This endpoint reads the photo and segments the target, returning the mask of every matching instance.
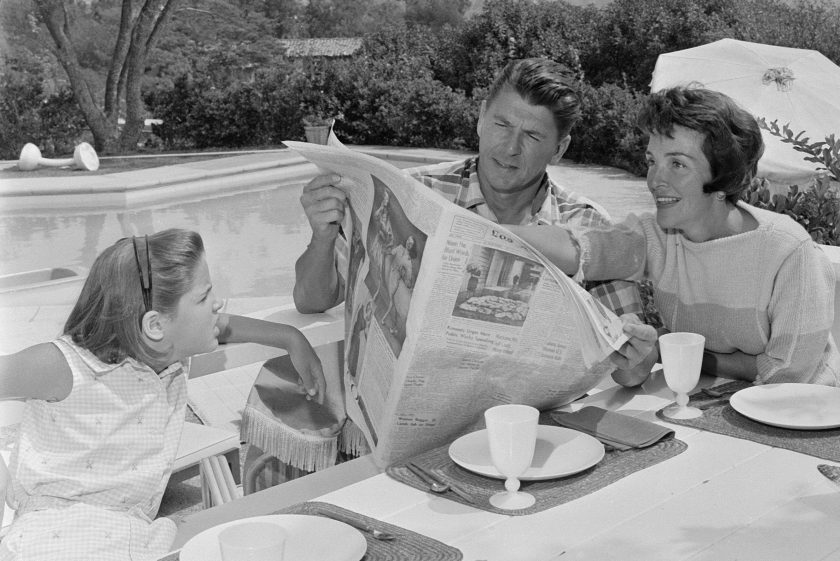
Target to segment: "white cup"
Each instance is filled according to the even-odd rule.
[[[687,332],[675,332],[659,336],[659,345],[662,365],[667,384],[673,390],[680,393],[686,393],[694,388],[698,383],[701,370],[704,351],[705,339],[703,335]]]
[[[284,556],[287,533],[280,525],[274,523],[257,521],[237,524],[224,529],[219,533],[218,538],[222,561],[282,561]]]
[[[702,411],[697,408],[689,406],[689,399],[688,394],[698,383],[701,371],[704,352],[705,340],[703,335],[687,332],[675,332],[659,336],[659,345],[665,380],[669,388],[676,393],[676,404],[668,407],[663,412],[665,416],[676,419],[687,419],[696,418],[702,415]]]

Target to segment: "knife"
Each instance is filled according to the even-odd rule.
[[[840,466],[836,466],[824,464],[819,464],[817,468],[825,477],[832,481],[835,485],[840,486]]]

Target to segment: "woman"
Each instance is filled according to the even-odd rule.
[[[703,373],[763,383],[776,382],[804,382],[840,386],[840,357],[830,332],[833,321],[834,275],[829,261],[805,230],[788,216],[755,208],[739,200],[741,192],[752,182],[763,148],[760,132],[754,118],[726,95],[705,89],[679,87],[652,94],[639,115],[639,126],[650,135],[646,155],[648,167],[647,184],[656,204],[656,215],[630,216],[625,223],[611,228],[570,230],[519,228],[513,231],[540,247],[564,271],[586,281],[615,278],[653,280],[655,301],[668,331],[691,331],[707,337]],[[615,378],[624,385],[642,384],[658,355],[656,348],[638,367]]]

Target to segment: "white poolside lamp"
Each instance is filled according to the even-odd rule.
[[[83,142],[75,147],[73,159],[76,168],[88,171],[96,171],[99,167],[99,159],[93,147],[88,142]]]
[[[78,169],[89,171],[96,171],[99,167],[99,162],[97,154],[91,145],[85,141],[75,147],[73,158],[56,159],[44,158],[37,146],[31,143],[26,143],[21,152],[18,163],[18,168],[22,171],[31,171],[41,167],[67,167],[72,166]]]

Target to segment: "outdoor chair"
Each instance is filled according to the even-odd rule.
[[[240,439],[249,446],[244,462],[243,491],[245,495],[334,465],[341,455],[339,434],[323,436],[315,434],[302,434],[297,430],[301,428],[317,431],[338,424],[338,419],[329,404],[331,399],[343,405],[341,379],[344,346],[342,342],[315,347],[323,367],[329,394],[322,405],[306,399],[298,387],[298,375],[288,355],[271,358],[264,363],[254,382],[243,412]]]

